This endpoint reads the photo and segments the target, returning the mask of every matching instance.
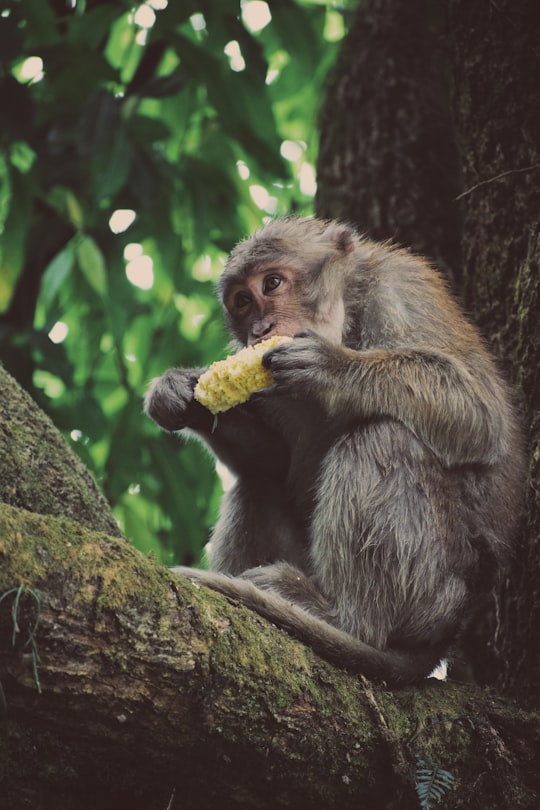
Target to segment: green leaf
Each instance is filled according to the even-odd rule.
[[[101,299],[105,299],[107,294],[107,277],[105,261],[103,254],[94,240],[90,236],[84,235],[78,241],[76,251],[79,266],[88,282]]]
[[[129,175],[132,157],[132,148],[121,130],[110,142],[107,146],[95,154],[90,163],[91,179],[91,185],[95,199],[99,201],[112,195],[119,191],[125,184]]]
[[[127,122],[127,131],[129,135],[134,137],[139,143],[146,144],[164,141],[171,136],[170,128],[165,124],[161,118],[155,118],[142,115],[136,115]]]
[[[177,94],[182,88],[186,81],[185,72],[181,69],[177,69],[168,75],[155,77],[143,85],[138,92],[138,95],[153,98],[162,98]]]
[[[25,174],[31,170],[36,158],[36,154],[32,148],[25,142],[15,142],[12,146],[10,154],[10,160],[12,164],[21,174]]]
[[[66,283],[75,263],[75,246],[73,240],[67,244],[65,248],[54,257],[47,267],[43,275],[41,282],[39,300],[39,307],[43,309],[44,313],[47,313],[59,292]]]
[[[155,503],[150,502],[137,493],[132,493],[128,491],[121,496],[114,510],[115,516],[119,522],[124,533],[143,554],[152,554],[157,560],[169,565],[173,560],[168,559],[164,548],[159,541],[160,519],[160,512]]]
[[[256,158],[265,169],[279,177],[288,175],[279,153],[280,140],[264,81],[264,77],[249,69],[236,73],[229,68],[228,61],[224,54],[220,59],[181,34],[175,34],[171,37],[181,60],[187,67],[189,75],[204,83],[207,89],[209,99],[217,112],[221,124],[230,134],[240,142],[245,150]]]
[[[46,0],[22,0],[22,4],[24,15],[28,29],[27,40],[27,45],[34,47],[46,46],[57,42],[59,38],[59,34],[56,25],[56,19],[54,13]]]
[[[56,211],[63,217],[67,217],[77,230],[82,230],[84,226],[84,216],[80,202],[72,191],[64,186],[57,185],[48,190],[46,197],[47,204]]]
[[[294,69],[297,86],[310,77],[315,72],[324,53],[329,45],[321,40],[326,18],[326,8],[304,8],[289,0],[283,0],[272,5],[272,27],[281,39],[282,46],[290,55],[300,55],[301,59],[295,60]]]
[[[58,119],[68,124],[68,133],[73,136],[74,117],[87,99],[93,99],[98,88],[113,86],[118,83],[118,75],[99,50],[91,50],[88,46],[74,45],[68,42],[64,42],[47,48],[40,48],[40,55],[44,60],[45,77],[44,84],[35,88],[36,94],[43,89],[47,88],[49,92],[48,104],[40,104],[41,115],[46,115],[46,119],[53,127],[59,123]]]
[[[118,191],[125,183],[129,174],[132,156],[132,150],[125,133],[118,100],[107,92],[99,91],[87,101],[79,120],[77,148],[82,158],[90,161],[90,177],[93,194],[96,199],[100,200]]]
[[[5,311],[8,307],[18,279],[23,269],[25,258],[26,241],[31,220],[31,184],[28,175],[22,175],[16,170],[12,170],[3,162],[1,168],[2,195],[7,211],[5,218],[0,247],[0,312]]]
[[[105,3],[80,15],[73,16],[69,24],[69,39],[72,44],[91,49],[98,49],[108,37],[113,23],[124,14],[124,9],[121,4],[111,3]]]

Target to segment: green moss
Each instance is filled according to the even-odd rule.
[[[0,367],[0,501],[37,513],[66,516],[95,530],[100,530],[119,537],[120,532],[108,505],[88,472],[49,419],[11,377]]]
[[[38,589],[41,582],[52,580],[63,577],[63,572],[69,570],[70,597],[76,603],[90,600],[102,610],[117,610],[135,602],[142,612],[164,612],[168,607],[164,586],[168,578],[166,570],[158,566],[131,547],[121,539],[90,531],[81,525],[67,519],[38,515],[0,503],[0,589],[4,590],[22,584]]]

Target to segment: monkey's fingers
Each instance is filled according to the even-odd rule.
[[[276,347],[266,352],[262,360],[263,366],[275,375],[276,382],[283,382],[286,378],[280,378],[280,375],[289,373],[293,374],[314,368],[318,365],[323,345],[321,338],[313,333],[296,336],[293,341]]]
[[[169,431],[181,430],[188,425],[190,412],[192,408],[193,398],[193,388],[197,379],[200,374],[200,370],[194,372],[187,370],[169,369],[166,373],[152,381],[146,394],[144,405],[146,413],[162,428]]]

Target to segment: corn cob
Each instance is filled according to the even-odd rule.
[[[274,336],[252,346],[247,347],[224,360],[215,362],[201,375],[194,390],[195,398],[214,414],[227,410],[239,404],[248,400],[251,394],[272,384],[272,373],[262,366],[262,357],[269,349],[293,339],[282,336]]]

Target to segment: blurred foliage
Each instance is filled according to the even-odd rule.
[[[256,31],[269,7],[265,3],[224,0],[151,0],[138,7],[122,0],[13,0],[0,3],[0,91],[2,115],[0,142],[0,356],[3,363],[51,416],[101,484],[126,535],[144,552],[151,551],[167,564],[197,560],[215,515],[220,493],[211,458],[196,445],[161,433],[142,415],[141,398],[148,380],[171,366],[201,366],[224,355],[227,341],[213,291],[227,251],[268,214],[311,213],[313,190],[310,186],[317,147],[316,122],[325,78],[343,31],[343,16],[329,4],[281,0],[271,3],[271,21]]]

